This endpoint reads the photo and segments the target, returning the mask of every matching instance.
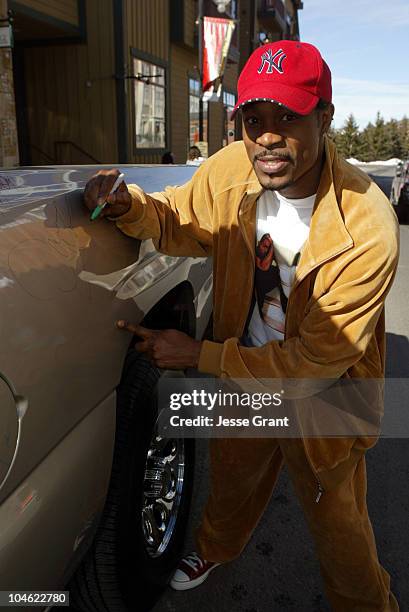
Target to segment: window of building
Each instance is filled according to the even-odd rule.
[[[133,80],[134,86],[135,121],[135,145],[137,149],[162,149],[166,147],[166,76],[164,67],[138,58],[133,58],[133,73],[137,78]]]
[[[235,137],[235,121],[230,119],[230,116],[236,103],[236,96],[228,91],[223,91],[223,102],[225,114],[225,125],[223,143],[224,146],[234,141]]]
[[[190,77],[189,80],[189,146],[196,144],[199,140],[199,111],[200,89],[200,84],[198,79]],[[207,102],[203,102],[203,137],[204,141],[207,141],[207,123],[208,109]]]

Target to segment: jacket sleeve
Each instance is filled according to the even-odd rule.
[[[168,187],[162,192],[148,194],[136,185],[128,185],[132,198],[132,203],[129,211],[115,220],[118,228],[127,235],[139,239],[152,239],[155,247],[160,252],[174,256],[194,256],[205,257],[212,254],[213,231],[212,223],[213,213],[213,191],[210,184],[208,164],[204,163],[195,173],[190,181],[179,187]]]
[[[237,338],[229,338],[222,344],[204,341],[199,359],[199,370],[217,376],[233,378],[249,378],[338,379],[363,356],[377,324],[396,271],[399,250],[398,237],[391,232],[380,240],[382,228],[371,228],[357,246],[342,255],[335,277],[326,291],[309,307],[299,328],[299,335],[284,341],[272,341],[260,347],[241,347]]]

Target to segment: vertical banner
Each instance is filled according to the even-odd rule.
[[[219,18],[204,17],[203,24],[203,78],[202,85],[204,94],[202,99],[206,100],[210,98],[214,92],[218,80],[219,84],[217,95],[220,96],[221,87],[221,83],[232,37],[235,26],[234,20]]]

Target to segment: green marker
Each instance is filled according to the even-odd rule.
[[[93,211],[90,218],[92,222],[94,220],[100,215],[101,211],[106,207],[108,197],[116,191],[123,180],[125,176],[122,172],[117,178],[109,194],[108,195],[106,200],[101,205],[97,205],[95,209]]]

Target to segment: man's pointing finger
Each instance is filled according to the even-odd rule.
[[[132,333],[144,339],[148,339],[153,337],[155,335],[155,331],[143,327],[139,325],[135,325],[126,321],[122,320],[117,320],[116,324],[118,328],[123,329]]]

